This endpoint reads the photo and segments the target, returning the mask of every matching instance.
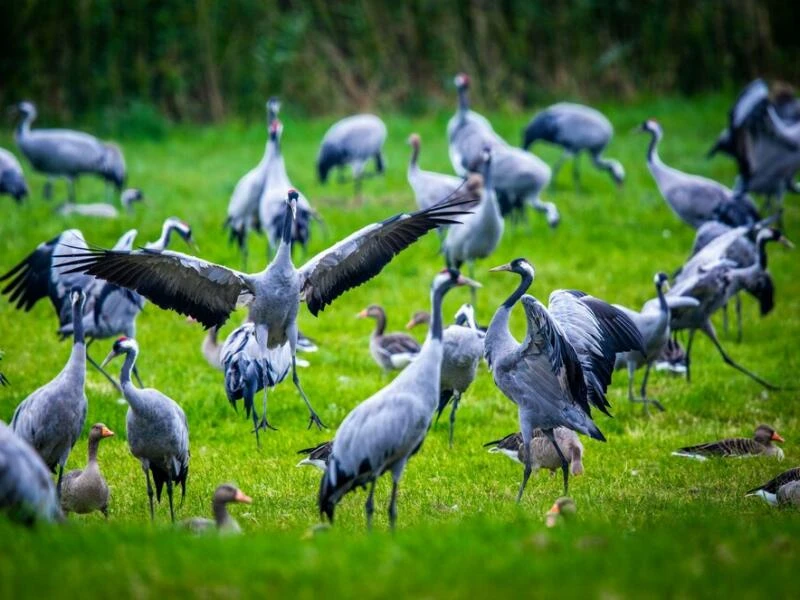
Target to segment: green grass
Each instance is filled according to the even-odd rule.
[[[300,327],[322,347],[300,375],[308,395],[331,430],[306,430],[307,411],[288,380],[270,396],[271,420],[280,430],[266,434],[259,453],[244,418],[227,405],[220,376],[200,357],[201,328],[149,304],[138,320],[141,376],[184,406],[190,423],[192,455],[187,500],[177,516],[207,515],[214,486],[233,480],[255,501],[232,509],[246,533],[240,539],[196,538],[172,530],[166,505],[158,507],[155,524],[148,521],[144,476],[125,446],[125,407],[98,373],[88,373],[89,424],[102,421],[119,434],[101,445],[100,460],[112,490],[109,523],[98,515],[71,517],[69,527],[26,530],[0,521],[0,597],[94,592],[141,598],[169,591],[224,598],[268,591],[301,597],[328,595],[452,597],[517,590],[597,597],[761,595],[788,590],[798,563],[800,516],[742,496],[746,489],[799,462],[800,420],[795,391],[771,393],[724,365],[707,339],[696,343],[693,383],[656,373],[649,388],[668,410],[648,418],[626,401],[625,374],[620,372],[609,394],[615,418],[595,417],[609,442],[586,441],[585,476],[571,480],[579,514],[571,527],[545,530],[541,517],[561,491],[560,478],[533,477],[520,506],[513,501],[522,470],[507,459],[486,453],[481,444],[517,429],[515,407],[497,391],[485,367],[461,404],[454,450],[447,449],[446,426],[435,427],[401,483],[398,532],[387,532],[388,481],[379,482],[375,532],[364,532],[363,493],[354,493],[340,504],[334,529],[314,537],[307,532],[319,521],[315,501],[320,476],[316,470],[295,468],[296,450],[329,438],[350,409],[389,381],[372,362],[367,347],[371,323],[355,320],[354,313],[373,301],[386,306],[391,329],[399,329],[416,309],[427,308],[429,282],[441,263],[432,234],[392,262],[377,279],[342,296],[316,320],[303,309]],[[728,181],[733,179],[732,162],[702,158],[724,119],[726,99],[716,97],[605,107],[618,131],[608,153],[625,163],[629,179],[621,191],[583,160],[583,192],[573,188],[568,164],[546,197],[558,203],[563,219],[558,231],[549,231],[540,215],[530,214],[529,225],[509,226],[497,254],[478,266],[476,277],[485,284],[478,301],[478,320],[484,324],[517,282],[508,275],[489,275],[485,269],[523,255],[538,267],[532,294],[544,299],[553,288],[579,288],[610,301],[636,307],[653,295],[652,274],[679,266],[687,255],[694,234],[666,208],[644,164],[646,139],[628,132],[646,117],[658,116],[667,133],[660,152],[668,165]],[[131,184],[144,189],[148,204],[116,222],[61,218],[40,198],[43,179],[28,172],[34,199],[19,209],[5,199],[0,227],[3,272],[41,242],[69,227],[80,227],[91,243],[109,247],[126,228],[138,227],[140,243],[157,237],[162,219],[175,213],[191,223],[204,258],[238,267],[241,261],[220,230],[229,195],[238,177],[258,161],[263,148],[264,126],[231,124],[215,128],[175,128],[160,142],[125,142]],[[315,183],[313,164],[317,143],[330,121],[304,122],[285,116],[284,149],[290,177],[324,215],[328,230],[314,229],[313,253],[363,225],[414,205],[405,177],[407,135],[416,129],[423,136],[422,166],[449,172],[444,131],[447,114],[421,119],[389,117],[388,176],[366,182],[364,206],[353,208],[348,187]],[[744,300],[745,334],[743,344],[721,335],[732,356],[774,383],[798,388],[798,258],[778,246],[769,252],[778,292],[775,313],[762,320],[753,301]],[[0,418],[9,419],[17,403],[61,369],[70,347],[56,340],[53,310],[43,301],[28,315],[0,302],[0,344],[6,353],[1,366],[13,384],[0,390]],[[675,447],[731,435],[748,436],[759,422],[772,423],[785,437],[786,462],[754,459],[699,463],[669,456]],[[488,115],[505,138],[515,142],[529,114]],[[86,179],[79,184],[79,199],[85,202],[102,198],[102,184]],[[265,239],[253,238],[250,267],[260,269]],[[75,446],[68,468],[85,464],[86,436]],[[786,223],[790,237],[797,229],[799,211],[790,197]],[[469,294],[457,289],[445,300],[448,317]],[[98,359],[107,354],[111,342],[98,342],[90,351]],[[536,149],[551,164],[559,153],[550,147]],[[224,333],[244,318],[237,313]],[[513,325],[523,335],[521,313]]]

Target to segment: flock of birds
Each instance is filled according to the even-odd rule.
[[[577,182],[579,153],[588,152],[594,165],[622,186],[626,173],[619,161],[603,156],[614,130],[602,113],[578,104],[558,103],[537,114],[522,132],[522,148],[511,147],[468,102],[469,77],[458,74],[458,109],[446,127],[454,175],[420,169],[421,137],[412,133],[407,176],[419,209],[367,225],[297,266],[293,262],[293,246],[305,247],[318,212],[290,180],[281,150],[280,102],[267,101],[268,137],[263,159],[238,182],[230,200],[225,225],[242,254],[244,269],[240,271],[167,249],[173,233],[194,246],[190,225],[175,217],[165,219],[160,239],[134,250],[136,230],[127,231],[109,251],[88,244],[80,231],[72,228],[41,244],[1,278],[2,292],[17,309],[28,311],[43,297],[51,300],[62,337],[73,337],[72,354],[61,372],[18,404],[8,427],[0,422],[0,506],[19,521],[58,520],[66,513],[108,512],[109,490],[96,459],[100,441],[115,434],[100,422],[90,428],[87,467],[64,474],[65,465],[85,425],[88,403],[85,391],[86,362],[103,373],[127,400],[126,438],[145,475],[151,520],[165,486],[173,522],[175,485],[185,497],[190,463],[189,420],[179,404],[156,389],[143,387],[137,368],[136,319],[146,300],[194,319],[209,330],[202,352],[210,364],[224,373],[225,392],[233,407],[241,398],[258,442],[260,430],[274,429],[268,418],[268,392],[290,376],[309,413],[309,426],[326,427],[300,384],[298,351],[314,351],[317,345],[298,331],[298,316],[302,302],[315,317],[342,294],[378,275],[393,258],[432,229],[440,236],[444,268],[431,279],[429,312],[415,312],[406,327],[428,326],[424,344],[403,332],[387,333],[387,313],[378,304],[367,307],[357,316],[376,320],[368,349],[380,369],[401,373],[347,415],[331,440],[301,451],[301,463],[323,470],[317,504],[332,524],[337,503],[353,489],[368,488],[365,508],[368,527],[373,519],[375,482],[388,471],[392,476],[389,523],[396,526],[398,484],[411,458],[421,447],[434,420],[450,405],[450,445],[459,404],[485,359],[498,389],[518,408],[519,431],[485,445],[523,465],[518,502],[534,469],[562,470],[564,497],[556,502],[547,517],[575,512],[568,496],[569,474],[582,474],[584,448],[577,433],[605,441],[591,409],[609,414],[606,393],[615,369],[627,369],[629,400],[665,410],[647,391],[648,372],[665,360],[690,378],[692,342],[698,330],[711,339],[725,362],[768,389],[778,389],[731,358],[721,345],[710,318],[734,300],[741,332],[740,291],[755,296],[764,315],[774,308],[774,284],[767,268],[767,244],[775,242],[792,245],[772,223],[781,220],[784,192],[796,190],[792,177],[800,167],[800,102],[783,90],[773,95],[760,79],[748,86],[733,105],[727,127],[713,148],[736,158],[740,175],[734,188],[669,167],[658,156],[663,129],[652,119],[640,127],[650,138],[646,163],[665,202],[697,233],[690,257],[674,275],[654,274],[655,297],[637,310],[609,303],[578,290],[553,290],[546,305],[528,293],[537,274],[532,263],[521,257],[489,270],[514,276],[518,282],[485,328],[476,323],[474,263],[492,256],[503,236],[506,218],[532,207],[555,228],[562,218],[555,204],[541,198],[554,174],[550,167],[527,149],[539,139],[564,148],[555,170],[572,157]],[[117,189],[124,209],[143,197],[138,189],[125,189],[125,164],[120,148],[76,131],[32,129],[36,107],[23,101],[15,142],[33,168],[47,176],[46,197],[55,178],[66,178],[70,194],[60,213],[112,217],[119,213],[112,204],[84,205],[75,202],[75,179],[84,174],[97,174]],[[336,123],[323,138],[316,165],[322,183],[334,168],[342,181],[349,167],[358,195],[371,161],[376,175],[384,171],[385,124],[375,115],[356,115]],[[713,456],[784,455],[773,443],[784,439],[764,424],[751,439],[733,439],[679,449],[675,454],[701,459]],[[224,483],[213,493],[213,518],[183,521],[189,529],[239,531],[226,505],[252,500],[234,486]],[[775,504],[800,504],[800,469],[793,469],[749,492]],[[10,152],[0,149],[0,191],[21,201],[29,192],[19,163]],[[265,233],[272,258],[264,270],[246,272],[249,232]],[[474,301],[459,308],[453,323],[444,325],[441,302],[451,288],[470,287]],[[220,344],[217,333],[237,307],[247,307],[247,319]],[[528,330],[521,342],[514,337],[508,323],[517,304],[523,309]],[[87,354],[92,342],[117,338],[102,364]],[[764,217],[748,193],[766,194],[775,213]],[[124,357],[118,381],[104,369],[116,357]],[[634,394],[634,374],[645,368],[640,393]],[[689,332],[685,352],[674,335]],[[263,397],[260,416],[255,408],[259,392]]]

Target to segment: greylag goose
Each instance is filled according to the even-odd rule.
[[[233,502],[250,504],[253,500],[232,484],[223,484],[217,487],[212,498],[212,511],[214,519],[195,517],[181,521],[180,526],[195,533],[203,533],[216,529],[219,533],[230,534],[237,534],[242,532],[238,523],[228,512],[227,505]]]
[[[358,313],[357,318],[373,318],[376,322],[375,328],[371,334],[369,347],[371,355],[375,361],[385,372],[403,369],[416,358],[420,351],[420,346],[416,339],[409,335],[401,332],[391,333],[385,333],[386,327],[386,313],[381,306],[373,304]]]
[[[548,469],[553,475],[561,466],[561,461],[555,449],[541,429],[534,429],[531,447],[531,464],[533,470],[542,469]],[[580,476],[584,471],[582,459],[584,448],[576,433],[564,427],[559,427],[554,429],[553,433],[558,444],[571,467],[571,474]],[[501,453],[520,464],[525,464],[523,439],[520,431],[508,435],[503,438],[486,443],[483,447],[489,447],[489,453]]]
[[[772,443],[785,441],[773,428],[762,424],[756,428],[753,438],[729,438],[714,442],[706,443],[682,448],[672,454],[676,456],[681,456],[701,460],[713,457],[775,456],[779,460],[783,460],[784,456],[783,450]]]
[[[85,469],[78,469],[69,472],[63,477],[61,499],[61,506],[65,514],[72,512],[84,514],[99,510],[107,519],[108,513],[109,489],[106,481],[100,470],[97,458],[99,444],[102,439],[113,436],[114,432],[101,423],[97,423],[90,429],[88,444],[88,461]]]
[[[762,485],[747,492],[745,496],[759,496],[771,505],[775,506],[783,504],[800,505],[800,467],[796,467],[779,474],[774,478]]]

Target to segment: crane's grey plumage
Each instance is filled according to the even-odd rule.
[[[724,257],[731,245],[740,237],[751,231],[753,227],[741,226],[719,236],[687,261],[671,289],[667,293],[668,300],[672,297],[692,297],[700,303],[694,307],[674,307],[671,313],[670,327],[672,331],[689,330],[689,338],[686,349],[687,379],[691,379],[691,351],[695,333],[699,330],[710,338],[725,362],[769,389],[778,389],[754,373],[735,362],[721,346],[710,317],[744,287],[746,281],[766,268],[766,264],[761,260],[746,267],[740,267]],[[765,244],[772,241],[781,241],[782,236],[779,231],[767,228],[759,231],[757,241],[760,257],[766,257],[764,250]]]
[[[241,503],[250,504],[253,500],[232,484],[222,484],[216,488],[212,498],[212,508],[213,520],[199,517],[190,518],[180,522],[180,526],[195,533],[203,533],[215,530],[222,534],[238,534],[242,532],[238,523],[229,513],[227,507],[228,503]]]
[[[398,484],[410,457],[419,450],[426,436],[439,400],[441,362],[443,354],[442,300],[447,291],[458,285],[479,285],[461,276],[457,271],[447,269],[434,278],[431,288],[432,321],[429,333],[417,359],[395,378],[391,383],[354,408],[343,421],[336,434],[328,466],[322,477],[319,494],[319,509],[333,522],[335,507],[344,495],[359,486],[370,488],[366,505],[367,527],[371,526],[375,482],[386,471],[392,472],[393,487],[389,509],[390,526],[394,528],[396,521],[396,507]]]
[[[101,423],[96,423],[90,430],[88,442],[88,460],[85,468],[71,471],[64,475],[62,484],[61,505],[65,514],[72,512],[84,514],[99,510],[107,519],[108,515],[109,487],[100,470],[97,458],[99,444],[102,439],[113,436],[114,432]]]
[[[61,371],[55,378],[32,393],[16,407],[10,426],[17,435],[29,443],[39,453],[47,467],[54,472],[58,469],[57,489],[60,496],[63,470],[70,453],[80,435],[86,418],[88,403],[85,392],[86,352],[83,329],[80,324],[85,296],[80,288],[74,287],[69,296],[74,318],[77,324],[74,329],[72,350],[69,359]]]
[[[288,176],[280,146],[283,128],[281,122],[276,119],[270,123],[265,170],[265,182],[258,206],[258,212],[261,228],[265,231],[271,251],[275,252],[280,244],[287,207],[286,202],[286,193],[288,189],[294,189]],[[297,206],[291,234],[292,247],[299,243],[305,252],[310,237],[310,222],[314,214],[313,208],[303,194],[298,192]]]
[[[55,487],[46,466],[34,448],[0,420],[0,511],[5,512],[12,520],[31,525],[37,521],[51,522],[63,520],[63,516],[60,509]]]
[[[698,306],[699,302],[695,298],[677,297],[666,298],[664,289],[668,282],[668,276],[664,273],[657,273],[653,279],[658,297],[647,301],[639,312],[634,311],[620,305],[613,305],[626,314],[636,325],[642,337],[645,352],[631,351],[618,354],[616,358],[615,369],[628,368],[628,397],[630,402],[642,402],[647,413],[649,404],[654,404],[660,411],[665,409],[656,399],[648,397],[646,392],[647,382],[652,365],[661,355],[670,340],[670,323],[671,307],[684,307]],[[645,370],[639,399],[633,396],[633,383],[635,370],[645,365]]]
[[[356,194],[360,194],[361,179],[365,176],[364,167],[369,160],[375,160],[375,174],[384,173],[384,161],[382,149],[387,133],[386,126],[379,117],[369,114],[359,114],[342,119],[330,127],[323,137],[317,159],[317,172],[321,182],[326,183],[330,169],[338,167],[341,174],[345,166],[351,166]]]
[[[480,203],[473,212],[462,219],[461,223],[449,227],[442,245],[442,252],[449,267],[459,269],[466,262],[469,266],[470,275],[474,274],[474,260],[481,258],[486,258],[492,254],[497,247],[502,237],[505,225],[493,186],[493,174],[495,168],[491,151],[487,147],[483,154],[483,171],[484,187]],[[474,287],[473,289],[473,305],[475,302]]]
[[[19,204],[28,194],[28,189],[20,163],[12,153],[0,147],[0,195],[6,194],[14,198]]]
[[[800,492],[797,488],[800,483],[800,466],[783,472],[761,486],[752,489],[747,492],[745,496],[759,496],[771,505],[776,506],[782,504],[781,500],[788,500],[791,492],[791,496],[795,499],[793,503],[800,506]]]
[[[250,229],[259,230],[261,226],[259,220],[259,204],[266,182],[266,167],[270,150],[269,135],[261,161],[238,181],[230,198],[227,211],[227,216],[224,226],[230,231],[230,240],[236,243],[242,255],[245,269],[248,255],[247,240]],[[267,122],[268,133],[271,123],[277,119],[280,108],[280,103],[278,99],[273,97],[266,102]]]
[[[257,340],[263,357],[269,349],[291,343],[293,382],[309,409],[312,423],[322,424],[301,388],[296,369],[297,317],[300,301],[304,299],[312,315],[316,315],[344,292],[371,279],[397,254],[431,229],[456,222],[455,218],[464,214],[460,202],[446,202],[423,211],[397,215],[379,223],[368,225],[315,256],[298,269],[292,263],[290,246],[293,222],[299,194],[294,190],[289,190],[282,241],[272,262],[260,273],[246,274],[187,255],[171,251],[155,252],[144,250],[129,252],[94,250],[85,252],[71,263],[75,271],[82,271],[136,291],[161,307],[194,317],[207,327],[223,324],[237,305],[246,304],[249,308],[249,320],[255,323]]]
[[[520,285],[496,312],[487,331],[485,341],[485,355],[498,388],[518,406],[520,427],[525,446],[529,449],[534,428],[541,428],[561,457],[565,494],[568,487],[568,462],[555,441],[552,429],[563,426],[602,441],[604,437],[591,418],[591,404],[606,414],[610,405],[604,395],[610,382],[616,353],[632,350],[644,351],[641,335],[629,317],[614,307],[581,292],[560,290],[551,293],[548,308],[525,293],[535,279],[534,267],[524,259],[519,258],[492,271],[509,271],[521,275]],[[509,320],[512,308],[521,299],[526,314],[527,334],[522,343],[518,343],[509,330]],[[530,453],[528,449],[524,474],[518,496],[520,501],[531,472]]]
[[[552,171],[554,180],[564,161],[574,157],[573,168],[573,175],[576,185],[579,181],[578,161],[581,151],[589,153],[596,168],[607,172],[619,186],[624,182],[625,174],[622,164],[614,159],[605,158],[601,155],[613,137],[614,130],[609,120],[598,110],[581,104],[562,102],[553,105],[536,114],[523,131],[522,149],[527,149],[539,139],[562,147],[564,152]]]
[[[757,79],[749,84],[742,92],[729,113],[728,125],[709,154],[721,151],[733,157],[737,163],[740,177],[736,187],[737,192],[764,194],[770,199],[777,198],[779,215],[782,211],[783,197],[786,191],[794,188],[792,180],[800,168],[800,123],[792,107],[796,105],[793,98],[783,98],[780,103],[770,100],[768,87],[763,80]]]
[[[460,325],[456,323],[445,328],[443,334],[443,354],[440,377],[440,393],[439,404],[437,408],[437,421],[448,404],[452,402],[450,416],[449,443],[452,448],[456,414],[461,398],[476,377],[478,364],[483,356],[485,333],[468,325]],[[430,313],[423,311],[417,311],[406,326],[409,329],[418,325],[430,322]],[[471,305],[464,305],[469,307],[466,311],[471,312]],[[458,314],[465,310],[463,305]]]
[[[407,171],[407,179],[415,195],[416,202],[419,209],[429,208],[444,198],[468,198],[477,204],[482,197],[483,183],[483,177],[476,173],[468,174],[466,179],[459,177],[420,169],[418,162],[421,142],[419,134],[414,133],[409,137],[408,142],[412,149],[411,156]]]
[[[760,220],[759,214],[751,200],[747,196],[738,195],[728,188],[717,182],[707,178],[682,172],[663,163],[658,153],[657,147],[663,136],[662,127],[654,120],[650,119],[642,124],[640,130],[652,135],[647,154],[648,167],[662,196],[676,215],[687,224],[696,229],[708,220],[718,220],[722,215],[731,225],[736,226],[754,223]]]
[[[415,338],[403,332],[385,333],[387,320],[385,311],[381,306],[373,304],[358,313],[357,318],[371,318],[375,320],[375,327],[370,337],[369,350],[374,360],[385,372],[402,369],[416,359],[421,349]]]
[[[266,389],[264,395],[262,418],[259,423],[254,405],[255,394],[262,389],[275,387],[287,377],[292,365],[292,352],[288,341],[282,345],[268,350],[266,356],[262,358],[256,335],[256,326],[251,322],[246,322],[228,335],[220,351],[220,359],[223,372],[227,398],[235,410],[237,400],[242,399],[247,417],[252,417],[257,443],[260,447],[258,430],[268,428],[274,429],[267,420],[267,400]]]
[[[84,174],[95,174],[114,185],[119,193],[122,189],[126,178],[125,162],[120,148],[116,145],[104,142],[86,133],[64,129],[31,129],[31,125],[37,116],[36,108],[32,102],[22,102],[16,106],[23,118],[15,131],[15,140],[20,150],[36,170],[50,177],[66,177],[69,187],[69,202],[75,202],[75,179]]]
[[[185,496],[189,465],[189,428],[185,413],[175,401],[153,388],[136,388],[130,378],[132,368],[138,356],[139,348],[135,340],[123,337],[115,342],[110,353],[103,362],[103,366],[115,357],[124,354],[125,358],[121,371],[120,381],[124,396],[129,406],[126,418],[126,430],[130,451],[140,462],[146,478],[151,520],[154,519],[153,491],[149,477],[152,472],[156,498],[160,502],[163,488],[166,483],[171,518],[174,523],[173,486],[177,482],[181,487],[181,505]]]

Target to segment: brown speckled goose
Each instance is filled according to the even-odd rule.
[[[783,460],[784,456],[783,451],[771,442],[784,442],[783,438],[771,427],[761,424],[755,431],[753,438],[731,438],[682,448],[672,454],[676,456],[681,456],[701,460],[705,460],[710,457],[776,456],[778,460]]]
[[[222,484],[216,488],[212,500],[212,511],[215,519],[196,517],[181,521],[180,526],[195,533],[202,533],[216,529],[219,533],[234,534],[241,533],[241,528],[228,512],[227,505],[232,502],[251,504],[252,499],[232,484]]]
[[[94,424],[89,432],[88,447],[88,460],[85,468],[71,471],[64,475],[62,484],[61,507],[65,514],[72,512],[84,514],[99,510],[107,519],[108,513],[109,488],[106,481],[100,470],[97,458],[98,447],[102,439],[113,436],[114,432],[101,423]]]
[[[402,369],[415,359],[420,351],[420,346],[416,339],[409,335],[401,332],[386,334],[386,315],[384,309],[378,305],[371,305],[357,314],[358,318],[372,318],[376,320],[376,326],[370,338],[370,352],[377,364],[386,371]]]
[[[531,455],[532,469],[548,469],[553,475],[561,466],[561,461],[553,446],[540,429],[534,429],[531,447],[532,457]],[[582,463],[583,447],[577,435],[572,430],[562,427],[554,428],[555,439],[571,466],[571,473],[578,476],[584,472]],[[508,435],[501,439],[486,443],[483,447],[491,447],[489,453],[502,453],[520,464],[524,464],[523,438],[519,431]]]
[[[333,446],[333,440],[322,443],[316,446],[299,450],[296,454],[303,454],[308,455],[296,465],[298,467],[306,465],[313,466],[324,472],[326,470]]]
[[[773,506],[784,505],[800,506],[800,467],[787,470],[766,483],[756,488],[750,490],[745,494],[748,496],[759,496]]]

